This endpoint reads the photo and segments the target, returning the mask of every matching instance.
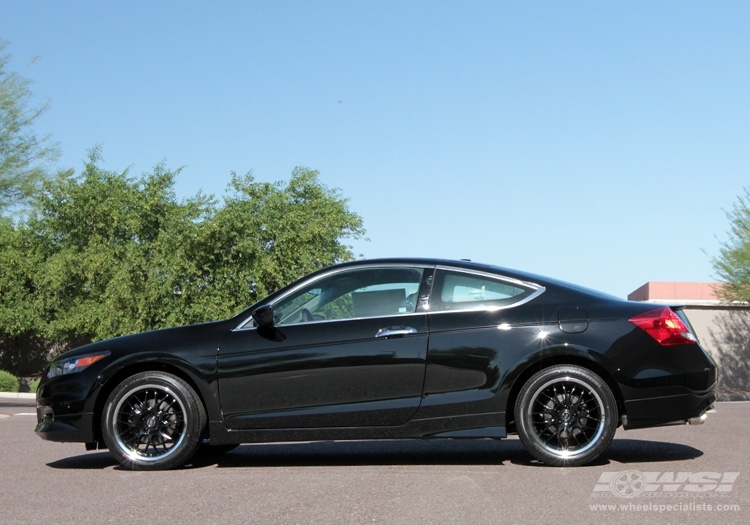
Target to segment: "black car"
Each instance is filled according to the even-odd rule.
[[[516,432],[532,456],[549,465],[581,465],[592,461],[606,450],[620,424],[629,429],[683,422],[701,423],[716,399],[717,367],[697,341],[681,308],[626,301],[541,276],[471,262],[424,259],[382,259],[346,263],[319,270],[276,292],[231,319],[116,338],[71,350],[51,362],[37,390],[38,435],[45,440],[85,443],[88,450],[107,447],[122,465],[135,469],[165,469],[183,465],[201,448],[220,452],[242,443],[290,441],[425,438],[502,438]]]

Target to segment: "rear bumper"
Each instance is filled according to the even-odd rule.
[[[706,412],[713,407],[717,397],[714,389],[700,393],[693,393],[669,396],[657,398],[641,399],[625,402],[625,410],[622,417],[623,427],[627,430],[631,429],[690,423],[695,424],[701,424],[705,419]]]

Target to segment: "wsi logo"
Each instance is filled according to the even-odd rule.
[[[628,470],[619,472],[606,472],[602,473],[594,489],[594,494],[608,492],[620,498],[633,498],[642,494],[654,495],[658,493],[673,494],[679,493],[686,494],[694,494],[711,492],[725,494],[732,491],[734,483],[739,476],[740,472],[643,472],[636,470]]]

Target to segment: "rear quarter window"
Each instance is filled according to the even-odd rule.
[[[530,283],[523,283],[510,279],[482,274],[449,270],[438,270],[436,277],[430,308],[431,311],[460,310],[490,308],[505,308],[529,300],[543,291],[543,289]]]

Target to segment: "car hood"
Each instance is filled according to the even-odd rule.
[[[213,322],[163,329],[127,335],[88,344],[65,352],[61,357],[69,357],[103,351],[107,351],[114,356],[118,356],[140,352],[161,353],[167,353],[185,351],[191,349],[198,349],[211,352],[217,350],[223,337],[232,329],[231,321],[215,321]]]

